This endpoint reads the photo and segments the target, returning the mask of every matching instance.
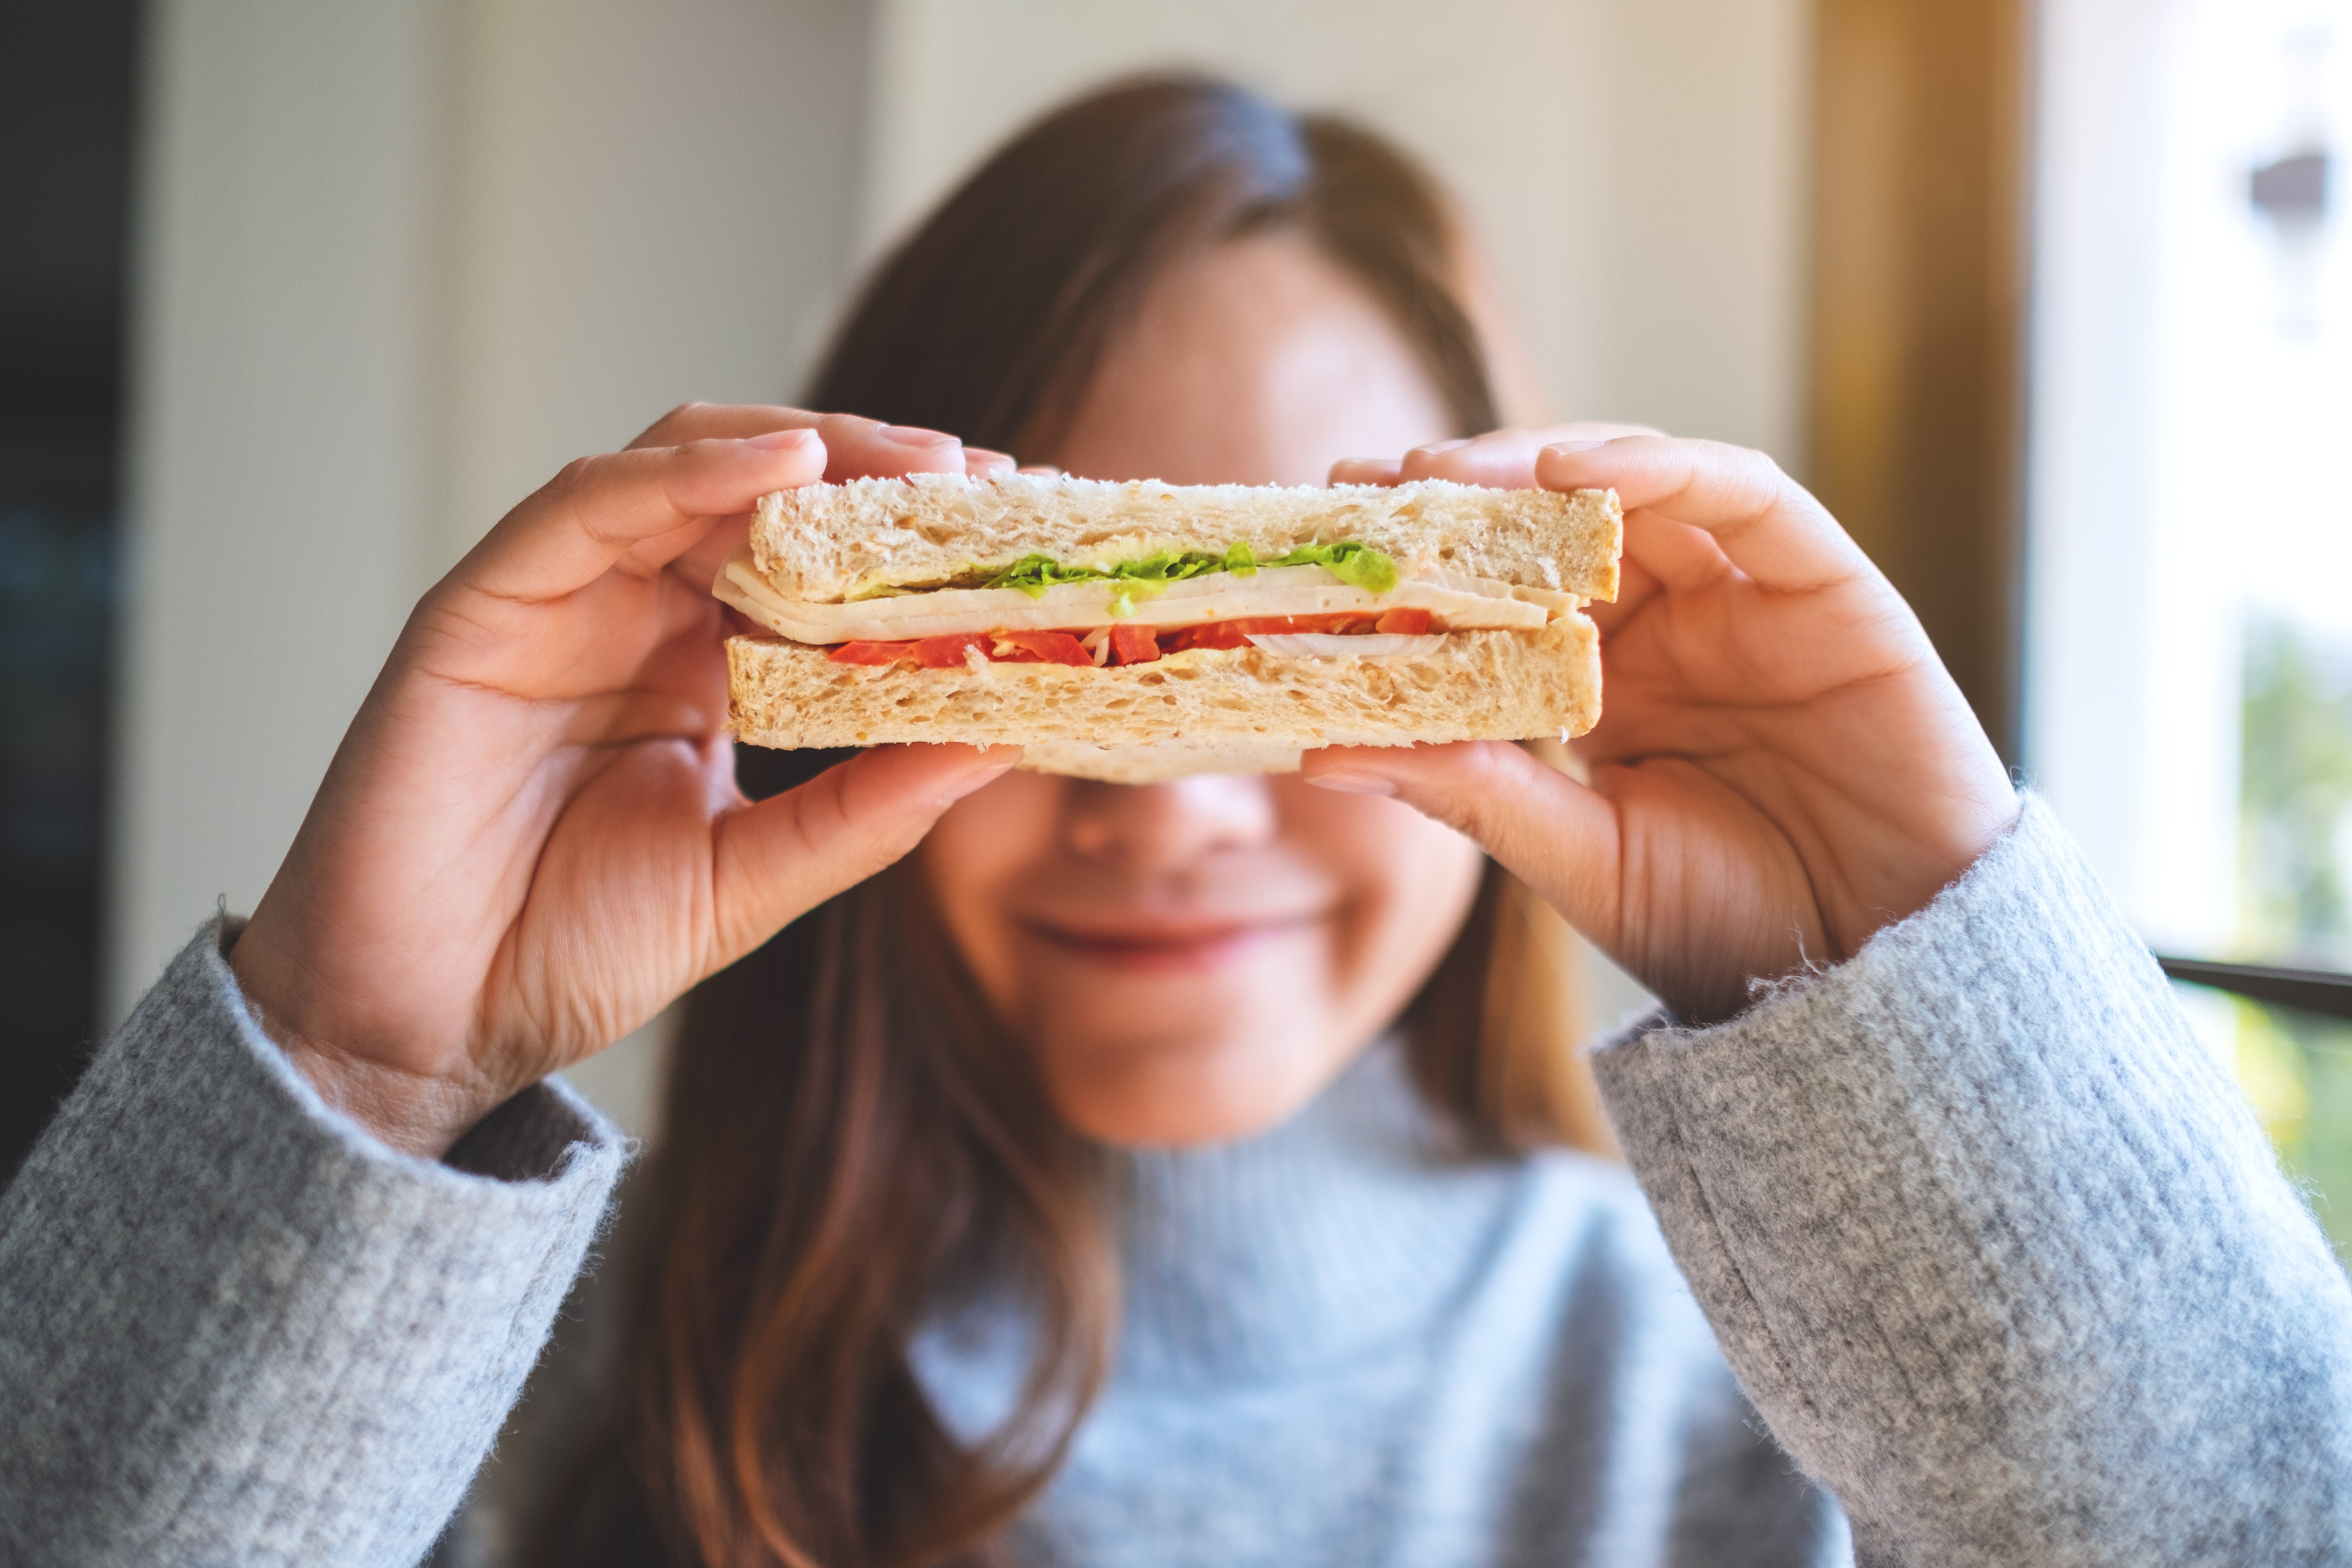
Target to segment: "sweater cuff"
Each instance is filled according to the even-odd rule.
[[[1596,1051],[1594,1068],[1626,1154],[1745,1388],[1787,1447],[1844,1500],[1863,1543],[1902,1561],[2172,1561],[2184,1542],[2290,1547],[2334,1531],[2350,1379],[2339,1341],[2352,1313],[2342,1274],[2229,1078],[2190,1030],[2159,970],[2045,805],[2029,795],[2018,825],[1926,910],[1879,932],[1844,965],[1771,988],[1746,1015],[1712,1029],[1658,1027]]]
[[[0,1203],[0,1400],[16,1427],[0,1456],[0,1536],[41,1561],[415,1562],[430,1545],[495,1436],[595,1234],[627,1149],[615,1129],[559,1082],[527,1089],[482,1122],[442,1164],[395,1152],[326,1104],[259,1028],[222,955],[227,922],[215,920],[179,956],[92,1065]]]
[[[576,1148],[614,1144],[625,1161],[631,1149],[624,1135],[560,1078],[549,1078],[520,1091],[481,1120],[449,1149],[439,1163],[452,1170],[502,1182],[556,1181]],[[267,1026],[247,998],[227,960],[247,923],[243,916],[217,916],[175,960],[142,1009],[181,981],[194,981],[196,993],[218,1010],[216,1037],[234,1037],[244,1051],[257,1055],[264,1076],[284,1082],[290,1113],[321,1121],[343,1142],[354,1141],[389,1155],[394,1152],[362,1124],[325,1100],[269,1037]]]

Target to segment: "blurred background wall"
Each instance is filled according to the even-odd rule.
[[[576,455],[616,447],[676,401],[779,398],[851,264],[867,31],[858,6],[841,3],[554,4],[208,2],[157,5],[151,21],[136,277],[129,545],[131,571],[108,970],[110,1010],[119,1016],[217,898],[249,910],[287,844],[337,740],[415,596],[514,501]]]
[[[860,236],[869,248],[916,218],[987,148],[1045,106],[1116,74],[1175,62],[1225,71],[1294,103],[1336,109],[1378,126],[1425,158],[1465,204],[1488,249],[1551,409],[1703,429],[1793,457],[1802,419],[1802,279],[1810,0],[1201,0],[1134,6],[1080,0],[902,0],[878,8]]]
[[[1212,0],[1136,7],[1058,0],[377,0],[323,7],[292,0],[157,0],[148,17],[134,262],[127,605],[102,1013],[117,1018],[218,900],[249,910],[286,847],[334,745],[415,596],[509,505],[573,456],[617,446],[677,400],[788,399],[855,271],[1002,136],[1055,100],[1113,74],[1152,66],[1195,65],[1373,121],[1426,157],[1466,202],[1552,408],[1700,430],[1799,456],[1809,9],[1801,0],[1465,0],[1439,11],[1407,0]],[[587,1070],[592,1084],[636,1112],[644,1043]]]

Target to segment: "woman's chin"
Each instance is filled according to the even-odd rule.
[[[1284,1064],[1293,1070],[1247,1078],[1215,1066],[1185,1065],[1123,1076],[1125,1081],[1075,1084],[1055,1094],[1057,1109],[1076,1131],[1098,1142],[1119,1147],[1171,1149],[1234,1142],[1263,1133],[1285,1122],[1312,1100],[1332,1074]]]
[[[1286,1121],[1315,1097],[1344,1066],[1349,1054],[1318,994],[1291,994],[1272,1007],[1265,989],[1215,985],[1195,986],[1191,996],[1171,996],[1160,987],[1106,987],[1062,1013],[1035,1037],[1045,1086],[1063,1119],[1089,1138],[1113,1145],[1171,1147],[1230,1142],[1257,1134]],[[1318,994],[1320,975],[1309,972],[1292,983]]]

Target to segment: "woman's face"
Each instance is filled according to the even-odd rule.
[[[1293,775],[1197,777],[1152,787],[1117,786],[1015,772],[956,805],[929,836],[919,859],[950,939],[1000,1018],[1034,1051],[1049,1097],[1073,1127],[1108,1143],[1165,1146],[1234,1139],[1280,1122],[1307,1102],[1402,1008],[1452,942],[1475,892],[1483,860],[1471,842],[1393,801],[1311,789]],[[1055,461],[1080,477],[1195,483],[1319,484],[1336,458],[1396,453],[1449,434],[1447,413],[1408,345],[1367,291],[1301,236],[1277,233],[1230,242],[1164,279],[1105,361]]]

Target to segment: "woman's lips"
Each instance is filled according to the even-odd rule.
[[[1319,915],[1297,915],[1267,919],[1186,921],[1030,921],[1031,932],[1066,954],[1132,973],[1156,973],[1210,968],[1237,960],[1268,941],[1297,933],[1319,922]]]

